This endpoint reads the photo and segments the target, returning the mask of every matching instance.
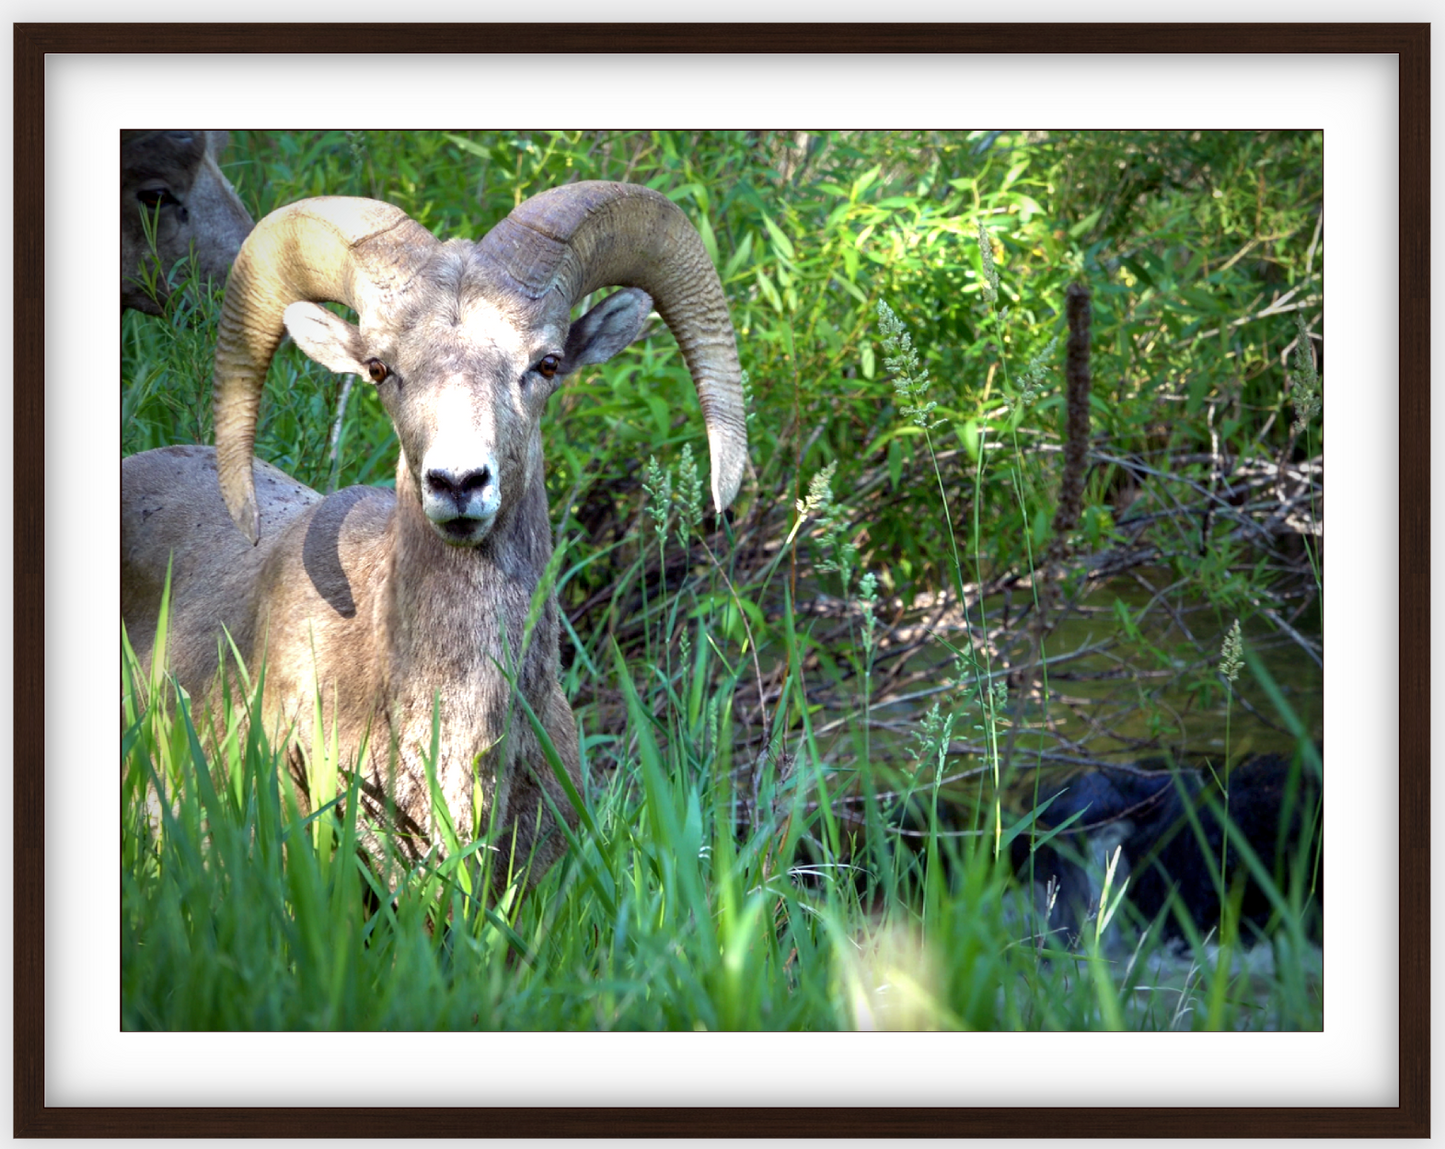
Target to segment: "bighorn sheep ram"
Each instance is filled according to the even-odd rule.
[[[228,141],[226,132],[188,131],[126,131],[121,133],[121,306],[161,315],[159,304],[170,293],[166,278],[171,268],[194,248],[198,274],[222,284],[241,244],[253,226],[252,219],[216,163],[216,157]],[[154,219],[154,252],[146,233],[150,219]],[[146,288],[147,277],[154,281],[156,299]]]
[[[122,615],[131,643],[148,666],[168,563],[173,564],[168,664],[192,698],[217,698],[223,629],[252,670],[265,663],[263,718],[268,732],[292,730],[290,771],[301,784],[318,694],[328,732],[335,723],[343,760],[359,761],[362,806],[394,838],[396,856],[417,859],[440,841],[422,757],[429,751],[434,700],[440,700],[439,786],[457,833],[471,840],[475,807],[504,830],[496,845],[536,879],[566,848],[540,791],[545,788],[569,820],[576,818],[503,671],[507,668],[575,782],[581,777],[574,719],[559,683],[558,607],[550,596],[524,645],[530,605],[553,550],[539,426],[545,402],[571,371],[611,357],[634,340],[654,305],[676,337],[697,389],[711,444],[713,500],[721,513],[738,490],[746,458],[746,434],[735,337],[717,274],[692,224],[667,197],[635,185],[583,181],[529,198],[478,242],[438,240],[397,208],[377,201],[323,196],[281,208],[257,224],[234,264],[220,321],[215,372],[216,449],[179,445],[128,457],[122,463]],[[401,442],[395,492],[355,486],[324,498],[252,455],[262,382],[284,329],[314,361],[373,383]],[[589,293],[608,285],[624,287],[569,323],[571,307]],[[345,302],[360,316],[356,327],[318,305]]]

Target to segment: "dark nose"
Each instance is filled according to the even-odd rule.
[[[426,471],[425,479],[429,492],[435,496],[449,498],[460,510],[464,508],[472,495],[486,487],[493,480],[490,468],[485,466],[463,472],[459,474],[447,469],[436,468]]]

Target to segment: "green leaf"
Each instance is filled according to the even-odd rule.
[[[1102,214],[1102,209],[1096,209],[1068,230],[1068,235],[1072,238],[1076,239],[1093,228]]]
[[[708,201],[707,191],[704,185],[694,182],[690,182],[673,187],[664,193],[667,197],[675,202],[679,202],[688,197],[694,197],[702,211],[706,213]]]
[[[856,201],[861,197],[877,178],[881,170],[881,165],[876,165],[859,176],[854,182],[849,195],[850,200]]]
[[[465,153],[485,159],[490,159],[491,155],[488,149],[465,137],[447,132],[446,138]]]
[[[980,450],[980,441],[979,422],[975,419],[968,419],[960,427],[960,437],[963,445],[971,460],[977,462]]]
[[[739,268],[746,263],[750,256],[753,238],[753,234],[749,231],[737,248],[729,258],[721,277],[726,281],[731,279]]]
[[[1031,529],[1031,538],[1036,551],[1044,545],[1051,533],[1049,515],[1041,505],[1034,514]]]
[[[761,292],[775,310],[781,314],[784,310],[783,302],[776,288],[765,271],[760,267],[755,269],[755,278]]]
[[[768,214],[764,213],[762,219],[773,240],[775,249],[786,259],[790,261],[795,260],[795,252],[791,242]]]
[[[715,233],[705,211],[700,211],[697,220],[699,233],[705,249],[715,267],[719,267],[721,263]]]
[[[850,295],[866,306],[869,301],[867,297],[860,288],[848,280],[835,278],[830,282],[834,286],[840,286]]]

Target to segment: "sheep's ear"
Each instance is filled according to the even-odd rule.
[[[284,323],[294,342],[308,357],[339,374],[354,374],[366,377],[368,372],[361,362],[362,352],[360,333],[358,329],[335,314],[316,304],[307,301],[290,304],[284,311]]]
[[[571,325],[566,344],[563,373],[567,374],[586,364],[596,364],[608,360],[636,339],[653,307],[652,297],[640,289],[628,288],[614,293],[591,309]]]

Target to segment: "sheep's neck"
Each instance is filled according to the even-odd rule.
[[[429,728],[433,700],[441,700],[443,738],[452,752],[470,758],[500,738],[508,719],[512,692],[502,672],[516,681],[535,710],[539,710],[557,667],[558,628],[555,599],[548,597],[523,648],[528,612],[552,549],[545,490],[540,483],[530,484],[511,514],[499,519],[486,539],[475,548],[453,547],[442,540],[426,518],[404,464],[398,476],[396,511],[393,518],[392,562],[385,604],[390,644],[386,691],[394,725],[398,719],[411,731]]]
[[[398,474],[396,507],[390,526],[390,567],[380,610],[385,612],[384,630],[389,636],[383,688],[389,739],[396,748],[399,771],[393,784],[386,784],[381,747],[372,757],[376,783],[393,791],[405,817],[435,843],[436,831],[422,757],[429,754],[434,708],[441,708],[436,778],[455,825],[465,838],[470,832],[479,788],[482,814],[505,826],[516,748],[529,719],[514,704],[513,681],[536,713],[542,713],[556,673],[558,629],[555,598],[548,597],[524,646],[527,615],[552,548],[545,489],[540,482],[530,484],[511,514],[499,519],[484,542],[473,548],[451,547],[439,537],[424,514],[404,460]]]

